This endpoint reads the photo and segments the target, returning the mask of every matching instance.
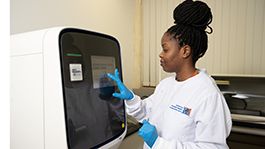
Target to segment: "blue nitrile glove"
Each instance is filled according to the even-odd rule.
[[[156,140],[158,136],[157,131],[155,127],[156,126],[151,125],[148,121],[144,120],[143,122],[143,126],[140,129],[138,133],[139,136],[143,138],[143,139],[147,144],[151,149]]]
[[[113,93],[112,95],[115,97],[122,99],[129,100],[133,98],[133,96],[132,92],[128,89],[127,88],[121,81],[119,75],[118,69],[116,67],[115,71],[114,75],[113,75],[109,73],[106,75],[110,78],[115,81],[120,91],[120,93]]]

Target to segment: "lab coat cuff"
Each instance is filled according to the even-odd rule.
[[[158,136],[158,137],[155,142],[153,146],[152,145],[152,149],[161,149],[164,148],[162,149],[166,148],[170,148],[173,147],[169,145],[171,144],[166,140],[161,137]]]
[[[129,100],[125,100],[125,105],[128,106],[134,105],[138,103],[139,100],[141,100],[139,96],[138,96],[133,93],[133,98]]]
[[[161,144],[162,138],[158,136],[155,142],[152,147],[152,149],[160,149],[161,148]]]

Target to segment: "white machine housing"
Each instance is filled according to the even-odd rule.
[[[59,36],[60,32],[69,27],[56,27],[24,33],[16,34],[11,36],[11,114],[11,149],[66,149],[68,148],[65,118],[63,94],[62,89],[63,91],[59,51],[58,53],[53,51],[58,51],[59,47]],[[125,136],[126,132],[126,127],[125,131],[117,138],[99,148],[117,148]]]

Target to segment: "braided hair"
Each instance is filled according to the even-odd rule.
[[[204,55],[208,47],[208,38],[206,33],[210,34],[214,31],[213,30],[209,25],[212,21],[212,16],[211,9],[205,3],[200,1],[186,0],[177,6],[174,11],[173,16],[175,21],[175,25],[171,26],[166,32],[173,36],[174,38],[178,38],[180,47],[185,46],[183,45],[188,45],[191,47],[192,51],[192,61],[194,65],[198,59]],[[210,30],[211,31],[206,31],[207,26]]]

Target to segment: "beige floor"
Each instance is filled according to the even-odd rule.
[[[142,149],[143,147],[143,140],[138,136],[137,132],[125,138],[121,144],[119,148],[120,149]]]

